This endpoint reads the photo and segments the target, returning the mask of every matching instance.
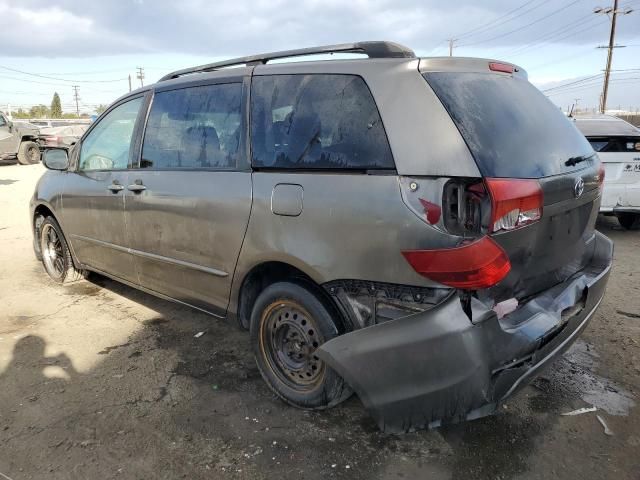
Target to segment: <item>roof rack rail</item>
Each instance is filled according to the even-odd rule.
[[[158,81],[164,81],[185,75],[210,71],[226,67],[241,65],[253,66],[267,63],[269,60],[319,54],[342,53],[364,53],[370,58],[415,58],[415,53],[407,47],[393,42],[383,41],[365,41],[360,42],[330,45],[282,51],[236,58],[175,71],[164,76]]]

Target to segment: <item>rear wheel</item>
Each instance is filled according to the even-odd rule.
[[[34,164],[39,163],[41,157],[40,150],[38,146],[35,142],[30,141],[26,141],[21,143],[17,154],[18,162],[23,165]]]
[[[640,214],[627,212],[621,212],[616,214],[619,222],[622,227],[628,230],[632,228],[639,223],[638,220],[640,220]]]
[[[49,276],[58,283],[68,283],[82,279],[84,275],[82,271],[75,268],[68,245],[56,220],[51,217],[47,217],[42,223],[40,227],[40,250],[44,267]]]
[[[257,365],[263,377],[273,392],[286,402],[296,407],[308,409],[322,409],[336,405],[350,396],[352,391],[339,375],[316,356],[316,350],[321,344],[339,335],[337,327],[328,310],[320,299],[303,286],[287,282],[278,282],[268,287],[259,295],[252,311],[250,329],[252,346]]]

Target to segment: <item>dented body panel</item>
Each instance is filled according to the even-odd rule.
[[[499,404],[515,392],[528,379],[564,351],[587,325],[603,296],[612,262],[613,243],[597,232],[590,243],[587,266],[569,279],[531,299],[510,314],[498,319],[496,313],[478,300],[473,299],[471,320],[463,311],[458,293],[454,293],[433,309],[397,320],[360,329],[331,340],[320,347],[319,356],[341,374],[355,390],[382,430],[391,433],[398,433],[476,418],[492,413]]]

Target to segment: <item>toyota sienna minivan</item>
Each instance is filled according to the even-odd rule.
[[[64,284],[91,270],[148,292],[239,323],[250,331],[251,347],[264,381],[284,401],[299,408],[320,409],[336,405],[355,392],[384,431],[401,432],[486,416],[565,350],[585,328],[603,298],[612,260],[612,242],[595,230],[604,174],[598,156],[574,125],[528,81],[525,70],[509,63],[473,58],[417,58],[410,49],[391,42],[362,42],[252,56],[177,71],[114,102],[70,150],[48,149],[44,161],[49,170],[40,179],[31,203],[35,250],[50,277]],[[272,62],[276,59],[347,52],[348,59]]]

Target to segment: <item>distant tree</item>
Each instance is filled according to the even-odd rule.
[[[12,112],[13,119],[14,118],[21,119],[25,119],[29,118],[29,112],[28,112],[21,108],[20,108],[16,111]]]
[[[107,108],[107,105],[101,104],[95,109],[95,112],[99,115],[103,113]]]
[[[55,92],[53,96],[51,104],[50,113],[52,118],[60,118],[62,115],[62,110],[60,98],[57,92]]]
[[[29,116],[32,118],[46,118],[50,116],[50,109],[45,105],[37,105],[30,108],[29,112]]]

